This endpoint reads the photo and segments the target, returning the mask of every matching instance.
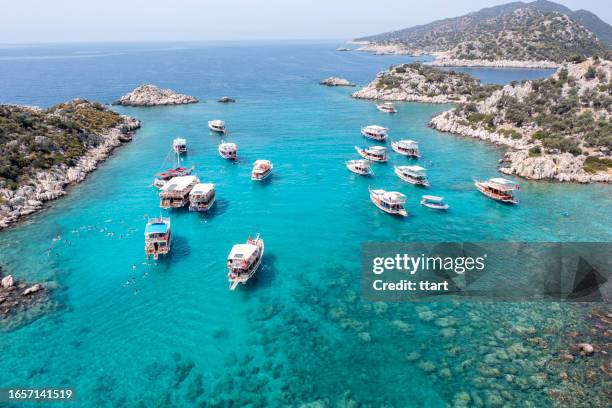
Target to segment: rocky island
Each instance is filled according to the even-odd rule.
[[[178,93],[170,89],[162,89],[154,85],[146,84],[148,85],[142,85],[136,88],[131,92],[123,96],[113,103],[117,105],[130,106],[143,106],[147,107],[151,106],[172,105],[189,104],[199,102],[197,98],[187,95]]]
[[[83,181],[88,173],[96,169],[98,163],[106,159],[116,147],[131,140],[135,129],[141,126],[137,119],[120,115],[97,103],[76,99],[44,110],[36,107],[13,105],[0,105],[0,229],[7,227],[23,216],[30,214],[40,209],[44,202],[55,199],[65,194],[65,186]]]
[[[354,41],[361,45],[357,50],[382,54],[432,55],[436,57],[434,64],[448,66],[480,66],[505,67],[555,68],[575,55],[587,57],[609,53],[612,42],[612,27],[600,19],[596,15],[585,10],[573,11],[562,5],[543,0],[539,0],[530,3],[514,2],[483,9],[463,16],[435,21],[431,23],[400,30],[360,38]]]
[[[333,77],[330,77],[320,81],[319,84],[328,86],[332,87],[337,86],[347,86],[352,87],[356,86],[346,79],[336,77],[332,76]]]
[[[373,99],[391,101],[408,101],[432,103],[465,102],[470,98],[478,97],[494,87],[481,85],[479,80],[467,74],[451,71],[445,71],[417,63],[411,63],[392,67],[378,74],[373,82],[356,92],[352,96],[359,99]]]

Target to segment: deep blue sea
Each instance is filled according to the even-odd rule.
[[[274,406],[315,402],[321,407],[357,403],[372,405],[443,407],[464,402],[478,406],[551,406],[550,388],[570,392],[573,382],[562,382],[547,361],[566,339],[559,334],[576,328],[582,306],[550,304],[434,303],[406,304],[367,303],[359,300],[360,244],[369,241],[609,241],[612,237],[611,200],[610,186],[519,181],[521,205],[512,208],[486,199],[475,190],[471,179],[493,177],[503,150],[483,142],[437,132],[425,126],[431,117],[452,106],[411,103],[396,104],[400,113],[390,116],[377,111],[373,102],[350,99],[353,88],[329,88],[318,85],[318,81],[333,74],[363,85],[388,66],[418,58],[334,51],[341,44],[330,42],[245,43],[91,44],[8,47],[0,48],[0,102],[47,106],[78,97],[109,103],[142,83],[152,83],[199,97],[202,103],[175,107],[113,108],[143,121],[132,143],[123,146],[82,184],[69,188],[69,193],[15,228],[0,232],[0,263],[19,279],[46,282],[53,290],[54,309],[13,330],[0,333],[0,386],[72,387],[76,389],[79,407]],[[142,238],[147,215],[159,215],[157,192],[150,185],[177,135],[188,139],[189,151],[184,164],[195,167],[201,181],[217,183],[218,203],[209,215],[177,210],[162,212],[172,218],[174,243],[170,258],[145,263]],[[428,169],[431,185],[428,191],[403,183],[393,174],[392,165],[412,162],[393,154],[388,164],[374,164],[375,178],[362,178],[347,171],[343,162],[357,157],[353,147],[370,145],[358,132],[367,123],[387,126],[392,139],[407,138],[419,141],[423,156],[419,163]],[[267,244],[263,267],[247,286],[228,292],[225,259],[232,245],[259,231]],[[386,215],[369,202],[368,186],[405,192],[411,217],[399,219]],[[550,70],[470,69],[470,73],[491,84],[548,76]],[[235,164],[220,159],[215,149],[221,138],[207,130],[207,120],[225,119],[230,133],[225,139],[238,144],[240,161]],[[267,183],[252,183],[248,173],[256,158],[273,161],[275,170]],[[421,194],[443,195],[452,208],[447,212],[435,212],[418,205]],[[226,94],[237,99],[235,104],[218,104],[215,99]],[[539,337],[548,347],[533,347],[528,340]],[[594,393],[606,384],[591,385]]]

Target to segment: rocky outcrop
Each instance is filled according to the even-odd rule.
[[[354,87],[355,85],[351,83],[346,79],[336,77],[332,76],[333,77],[330,77],[320,81],[319,84],[329,86],[347,86]]]
[[[135,129],[140,128],[140,121],[126,116],[120,116],[113,113],[116,117],[117,123],[112,127],[95,134],[97,142],[96,146],[88,146],[83,155],[72,163],[68,162],[54,165],[48,169],[31,169],[32,174],[25,174],[21,177],[21,181],[16,188],[0,187],[0,230],[9,226],[14,223],[22,217],[40,210],[45,202],[59,198],[66,193],[65,188],[69,185],[83,181],[89,173],[96,169],[99,163],[105,160],[116,147],[131,140]],[[70,108],[77,112],[81,109],[88,109],[91,103],[82,101],[71,102]],[[61,114],[55,112],[51,114],[57,117]],[[85,108],[81,108],[84,104]]]
[[[197,98],[187,95],[178,93],[170,89],[162,89],[154,85],[147,84],[139,86],[131,92],[123,96],[113,103],[117,105],[130,106],[146,106],[175,105],[196,103],[199,102]]]
[[[448,56],[445,54],[437,54],[435,60],[430,64],[434,66],[457,67],[481,67],[504,68],[519,68],[542,69],[552,69],[557,68],[561,65],[553,61],[541,60],[543,61],[533,60],[525,60],[527,61],[517,60],[499,59],[495,60],[475,59],[459,59]]]
[[[416,63],[394,66],[378,74],[374,81],[352,95],[355,98],[394,101],[403,101],[435,103],[466,102],[468,97],[482,88],[478,80],[466,74],[442,70]]]
[[[47,300],[45,287],[41,283],[28,284],[14,280],[10,274],[2,278],[2,284],[0,287],[0,330],[4,330],[13,328],[15,324],[12,320],[19,314],[37,305],[39,306]],[[15,320],[25,320],[19,318]]]
[[[227,96],[223,96],[217,100],[217,102],[222,103],[235,103],[236,101],[235,99]]]

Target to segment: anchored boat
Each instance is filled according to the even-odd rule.
[[[260,266],[264,253],[264,242],[258,233],[254,239],[249,236],[245,244],[237,244],[233,246],[228,256],[227,262],[228,274],[228,278],[230,286],[230,290],[234,290],[239,283],[245,284],[255,273]]]
[[[157,173],[155,179],[153,183],[154,186],[161,189],[168,181],[174,177],[186,176],[191,174],[195,167],[188,168],[182,167],[181,164],[180,154],[175,152],[176,158],[176,162],[175,167],[162,172]]]
[[[175,153],[179,154],[188,152],[187,151],[187,143],[186,139],[182,138],[174,138],[172,147]]]
[[[421,205],[425,206],[429,208],[440,210],[447,210],[450,206],[444,202],[444,197],[429,195],[423,195],[421,201],[420,200]]]
[[[397,111],[393,103],[389,102],[384,102],[386,103],[378,104],[376,105],[378,110],[385,113],[397,113]]]
[[[373,189],[369,187],[368,189],[370,194],[371,201],[380,209],[387,213],[394,215],[407,216],[408,214],[404,207],[407,197],[403,194],[398,192],[392,191],[389,192],[381,189]]]
[[[199,179],[195,176],[189,174],[188,176],[174,177],[167,182],[160,190],[159,197],[160,195],[160,207],[165,209],[172,208],[179,208],[185,206],[189,201],[189,194],[194,187],[199,183]]]
[[[512,204],[517,204],[520,202],[513,195],[513,191],[519,190],[520,186],[513,181],[500,177],[498,178],[492,178],[486,181],[482,181],[474,180],[475,186],[481,193],[490,198],[502,202]]]
[[[346,162],[347,168],[352,172],[356,174],[363,175],[375,175],[371,169],[371,163],[367,160],[361,159],[359,160],[351,160]]]
[[[387,149],[382,146],[371,146],[364,149],[357,146],[355,146],[357,153],[364,158],[371,161],[380,162],[387,162]]]
[[[251,180],[258,181],[264,180],[266,178],[270,175],[273,168],[272,162],[268,160],[256,160],[253,167],[251,174]]]
[[[367,138],[372,140],[384,142],[386,140],[387,136],[388,129],[381,126],[375,125],[371,125],[363,128],[361,130],[362,135]]]
[[[236,160],[237,158],[237,145],[234,143],[227,143],[222,141],[219,145],[218,147],[218,151],[221,157],[228,160]]]
[[[170,218],[158,217],[160,218],[153,218],[148,220],[144,233],[145,237],[145,252],[147,259],[152,256],[154,260],[158,259],[160,255],[164,255],[168,254],[171,248],[171,227]]]
[[[391,144],[392,149],[399,154],[410,157],[417,158],[421,157],[418,144],[416,141],[410,140],[401,140],[399,141],[392,141]]]
[[[212,207],[215,202],[216,198],[216,189],[215,184],[211,183],[200,183],[195,185],[189,194],[189,211],[208,211]]]
[[[426,169],[420,166],[395,166],[394,170],[397,176],[404,181],[413,184],[428,187],[429,184],[426,173]]]
[[[212,121],[208,121],[208,125],[209,129],[215,132],[224,133],[226,132],[226,128],[225,123],[223,120],[210,120]]]

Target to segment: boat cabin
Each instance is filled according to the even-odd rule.
[[[401,140],[399,141],[393,141],[391,144],[392,149],[399,154],[410,157],[419,158],[420,156],[419,146],[417,142],[412,140]]]
[[[189,201],[189,194],[195,185],[199,183],[199,179],[195,176],[189,175],[187,176],[173,177],[161,187],[159,195],[160,197],[160,207],[165,209],[172,208],[179,208],[185,206]]]
[[[215,184],[211,183],[200,183],[195,185],[189,194],[189,210],[196,211],[206,211],[210,209],[214,203],[216,198],[216,193]]]
[[[171,227],[170,218],[159,217],[157,218],[149,219],[145,228],[145,252],[147,259],[152,256],[156,261],[160,255],[164,255],[169,253],[171,246]]]

